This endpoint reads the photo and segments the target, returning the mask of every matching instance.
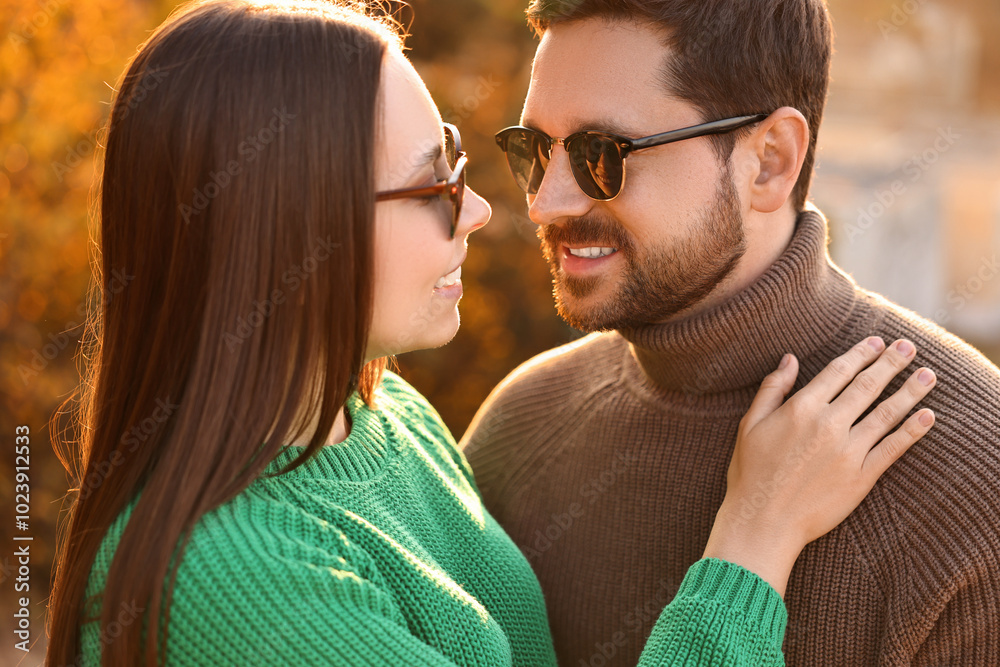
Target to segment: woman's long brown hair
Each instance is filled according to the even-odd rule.
[[[62,523],[49,614],[48,666],[79,663],[81,628],[94,601],[85,599],[89,573],[102,538],[126,505],[142,492],[116,550],[100,602],[102,665],[156,664],[163,662],[174,581],[192,527],[202,515],[233,498],[257,478],[281,447],[303,435],[313,419],[317,428],[294,469],[323,446],[341,406],[356,389],[369,404],[385,365],[364,361],[373,304],[374,159],[382,55],[400,39],[388,19],[367,18],[363,11],[311,0],[263,3],[250,0],[209,0],[180,6],[142,45],[119,81],[108,121],[99,199],[100,226],[81,388],[73,401],[74,426],[53,440],[72,481],[69,509]],[[123,608],[142,610],[142,620],[108,628]]]

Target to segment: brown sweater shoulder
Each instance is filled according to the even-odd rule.
[[[895,391],[909,375],[925,365],[935,371],[939,381],[933,390],[914,410],[928,407],[936,413],[936,423],[932,430],[883,476],[867,506],[870,510],[887,509],[912,559],[924,554],[949,568],[983,567],[974,559],[987,556],[996,568],[996,556],[1000,551],[1000,370],[976,348],[932,322],[874,293],[859,290],[862,307],[878,314],[875,333],[890,343],[897,338],[908,338],[916,344],[919,353],[909,369],[894,380],[886,392]],[[888,517],[866,516],[864,509],[859,513],[870,520],[872,529]],[[1000,571],[993,571],[992,576],[1000,579]],[[872,558],[887,555],[871,553]]]
[[[509,500],[502,490],[512,479],[529,474],[543,453],[539,448],[540,443],[552,442],[551,434],[604,391],[616,391],[623,365],[629,354],[628,344],[618,333],[599,333],[588,335],[535,356],[515,368],[491,393],[478,411],[459,444],[470,464],[486,504],[496,514],[501,508],[501,501]]]
[[[939,383],[915,409],[930,408],[936,413],[936,426],[882,476],[866,499],[844,523],[827,536],[808,546],[797,563],[788,586],[789,634],[786,638],[786,651],[801,658],[809,643],[805,633],[815,613],[810,602],[820,572],[828,573],[825,564],[837,563],[834,571],[849,570],[848,561],[861,569],[882,602],[865,612],[878,630],[879,664],[935,665],[1000,664],[1000,547],[1000,370],[973,346],[925,318],[882,297],[859,288],[852,323],[835,336],[844,346],[877,334],[888,343],[903,337],[913,341],[919,350],[915,361],[889,385],[881,400],[897,390],[911,373],[924,366],[935,370]],[[837,355],[832,341],[815,357],[801,361],[813,373]]]

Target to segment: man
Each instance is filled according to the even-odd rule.
[[[688,566],[700,558],[722,499],[738,424],[765,375],[790,351],[801,361],[796,391],[843,351],[870,335],[915,341],[922,363],[939,373],[939,385],[922,404],[938,414],[937,426],[895,465],[845,523],[804,550],[787,587],[789,622],[784,648],[788,665],[1000,665],[1000,371],[972,347],[919,316],[859,287],[829,260],[826,219],[806,202],[829,75],[831,28],[823,0],[534,0],[528,19],[541,36],[521,125],[497,136],[519,185],[528,192],[529,209],[553,273],[557,308],[566,322],[593,335],[534,358],[515,370],[489,397],[462,442],[488,507],[525,553],[542,582],[560,663],[569,666],[634,665],[659,612],[674,595]],[[637,139],[718,120],[723,124],[635,145],[609,135]]]

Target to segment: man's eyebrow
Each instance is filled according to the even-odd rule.
[[[619,135],[624,137],[635,138],[646,136],[643,131],[637,128],[609,118],[600,118],[584,122],[578,121],[573,123],[574,132],[587,130],[596,131]]]
[[[570,120],[568,136],[575,133],[585,131],[595,131],[618,135],[628,138],[638,138],[648,136],[644,132],[610,119],[606,118],[586,121],[574,118]],[[525,118],[522,124],[525,127],[541,131],[538,125],[533,119]]]

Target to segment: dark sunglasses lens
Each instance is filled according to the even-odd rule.
[[[546,142],[540,136],[533,132],[525,130],[511,130],[505,137],[505,152],[509,168],[512,175],[519,187],[528,194],[537,194],[549,160]]]
[[[567,148],[569,154],[571,167],[577,182],[586,195],[597,200],[611,200],[620,193],[623,180],[623,162],[618,144],[613,138],[598,134],[587,134],[574,139]]]

